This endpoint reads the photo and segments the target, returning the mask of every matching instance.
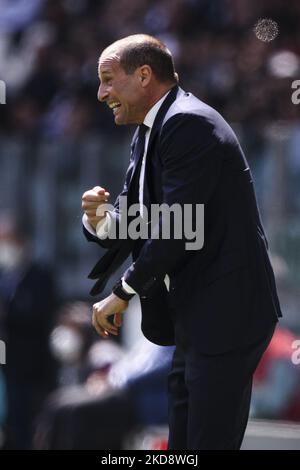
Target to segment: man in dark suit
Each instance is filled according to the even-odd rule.
[[[99,87],[98,98],[112,109],[116,124],[139,124],[133,139],[131,157],[123,190],[111,211],[104,205],[110,195],[104,188],[96,187],[83,194],[84,231],[88,239],[108,249],[89,276],[98,280],[91,293],[98,294],[111,275],[131,253],[134,261],[108,297],[93,306],[93,325],[102,337],[117,333],[130,298],[137,293],[141,299],[143,333],[152,342],[163,345],[176,344],[171,371],[168,378],[169,406],[169,449],[239,449],[247,423],[253,374],[261,356],[272,336],[277,319],[281,315],[272,268],[269,260],[267,243],[256,202],[250,170],[236,137],[231,128],[217,112],[191,94],[179,88],[171,54],[159,40],[145,35],[134,35],[116,42],[102,52],[99,62]],[[147,239],[121,236],[125,219],[127,227],[133,217],[128,217],[120,196],[127,197],[128,206],[139,203],[141,216],[154,204],[179,205],[183,211],[187,204],[192,208],[190,220],[197,227],[197,206],[204,204],[204,245],[197,249],[187,249],[187,236],[176,237],[176,222],[170,224],[168,240],[162,236],[166,219],[162,214],[157,222],[150,221],[151,237]],[[114,314],[113,324],[107,319]]]

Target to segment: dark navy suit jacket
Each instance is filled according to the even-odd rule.
[[[125,274],[125,281],[140,295],[142,312],[142,331],[149,340],[162,345],[168,345],[180,342],[192,356],[198,353],[215,354],[253,343],[263,337],[281,314],[273,273],[268,254],[268,245],[259,214],[250,170],[235,134],[218,112],[192,95],[175,86],[164,101],[157,115],[151,132],[147,153],[145,177],[145,200],[149,204],[155,203],[204,205],[204,246],[197,251],[186,250],[186,238],[176,239],[171,235],[171,239],[125,240],[100,240],[84,230],[87,238],[107,248],[107,252],[96,265],[90,274],[90,278],[98,279],[91,294],[97,294],[102,290],[109,277],[131,253],[134,261]],[[131,158],[122,194],[128,196],[128,204],[138,202],[138,182],[139,164]],[[170,291],[168,292],[163,280],[167,272],[170,277]],[[119,220],[118,198],[113,216]],[[132,157],[136,138],[136,133],[132,143]]]

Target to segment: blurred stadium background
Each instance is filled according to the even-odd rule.
[[[293,334],[294,341],[300,338],[300,106],[292,102],[292,82],[300,79],[300,1],[294,0],[130,0],[0,0],[0,79],[6,84],[6,104],[0,104],[0,216],[15,215],[29,240],[32,259],[47,265],[55,282],[55,299],[51,323],[45,333],[47,338],[58,321],[58,307],[77,300],[86,302],[84,308],[91,303],[88,293],[91,285],[86,276],[101,250],[85,242],[81,228],[81,195],[87,189],[99,184],[109,189],[113,200],[121,187],[128,160],[128,149],[133,128],[116,128],[110,110],[97,102],[97,63],[101,50],[116,39],[142,31],[160,37],[173,53],[181,86],[216,108],[231,124],[238,135],[254,176],[258,200],[269,241],[284,317],[281,324]],[[119,344],[125,355],[140,340],[138,305],[136,301],[128,314]],[[8,405],[0,416],[3,447],[16,448],[13,425],[7,424],[10,407],[15,407],[18,399],[8,396]],[[269,18],[278,23],[279,34],[271,41],[262,41],[255,36],[254,27],[260,18]],[[300,391],[300,365],[293,364],[289,356],[288,361],[293,369],[292,392]],[[4,340],[16,330],[4,320],[0,338]],[[285,373],[278,372],[276,384],[282,385],[284,399],[289,400],[291,392],[284,396]],[[263,407],[258,418],[280,418],[280,414],[272,413]],[[300,413],[295,412],[288,417],[300,422]],[[61,366],[55,363],[55,385]],[[36,375],[34,382],[41,386],[42,376]],[[93,367],[93,371],[104,370],[102,363]],[[2,300],[2,318],[8,317]],[[73,377],[66,384],[79,384]],[[13,420],[27,419],[16,414]],[[0,372],[9,367],[9,359]]]

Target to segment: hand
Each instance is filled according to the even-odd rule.
[[[128,306],[128,302],[121,299],[112,293],[112,294],[103,300],[93,305],[93,312],[92,323],[98,334],[104,338],[108,338],[109,334],[118,335],[118,329],[122,324],[122,313],[126,310]],[[114,314],[114,322],[113,326],[108,320],[108,317]]]
[[[98,223],[105,218],[106,214],[101,215],[97,215],[97,210],[99,207],[107,202],[110,195],[105,189],[99,186],[97,186],[92,189],[85,192],[82,197],[82,207],[86,215],[87,215],[88,221],[92,227],[96,230]]]

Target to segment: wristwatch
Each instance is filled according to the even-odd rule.
[[[113,288],[112,291],[116,296],[125,301],[129,301],[136,294],[130,294],[125,291],[122,285],[122,280],[120,279]]]

